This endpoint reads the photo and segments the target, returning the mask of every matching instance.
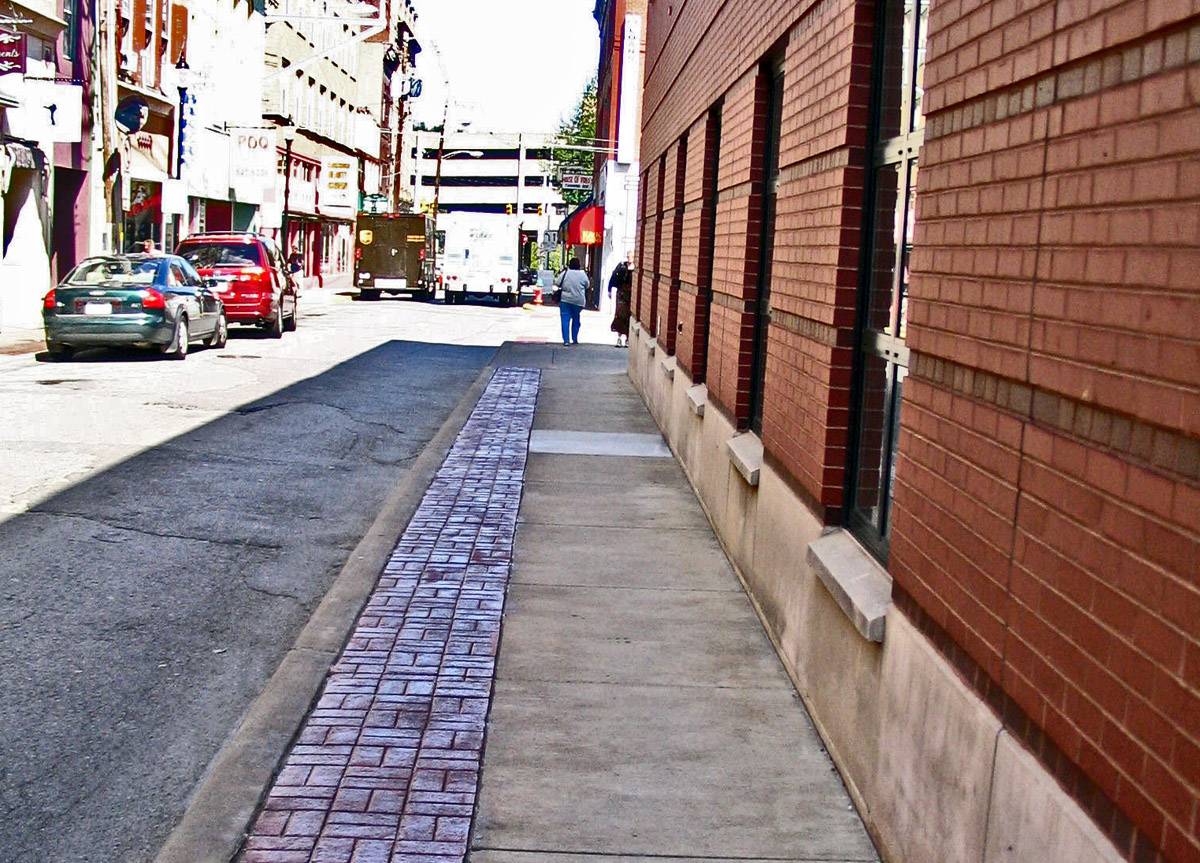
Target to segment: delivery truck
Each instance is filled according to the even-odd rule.
[[[355,247],[354,286],[363,300],[378,300],[383,292],[395,295],[406,294],[420,300],[433,299],[436,288],[436,249],[433,218],[421,213],[401,213],[397,214],[360,214],[357,221]]]
[[[450,213],[439,217],[439,229],[444,231],[445,241],[442,259],[442,285],[447,303],[460,303],[469,297],[495,297],[502,306],[517,306],[521,298],[518,267],[519,225],[515,217],[496,214]]]

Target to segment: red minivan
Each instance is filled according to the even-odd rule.
[[[229,323],[261,326],[277,339],[285,331],[296,330],[298,292],[279,247],[271,238],[252,233],[225,232],[192,235],[183,240],[174,252],[188,261],[202,277],[215,279],[215,290],[223,302]]]

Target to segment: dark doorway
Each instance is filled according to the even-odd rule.
[[[86,204],[83,192],[86,180],[86,172],[56,166],[53,179],[52,276],[55,283],[61,280],[77,263],[87,242]]]

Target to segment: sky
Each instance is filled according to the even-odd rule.
[[[596,75],[600,36],[592,12],[595,0],[415,0],[417,37],[424,51],[417,56],[417,76],[424,82],[421,96],[413,102],[415,121],[432,126],[441,123],[447,89],[442,83],[448,80],[450,129],[462,120],[471,120],[471,131],[556,131],[560,121],[572,113],[587,82]]]

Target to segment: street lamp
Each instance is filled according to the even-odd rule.
[[[283,208],[281,223],[282,244],[285,256],[291,256],[291,246],[289,234],[289,218],[291,163],[292,144],[298,129],[289,117],[286,123],[279,129],[285,142],[285,161],[284,165],[285,181]]]

